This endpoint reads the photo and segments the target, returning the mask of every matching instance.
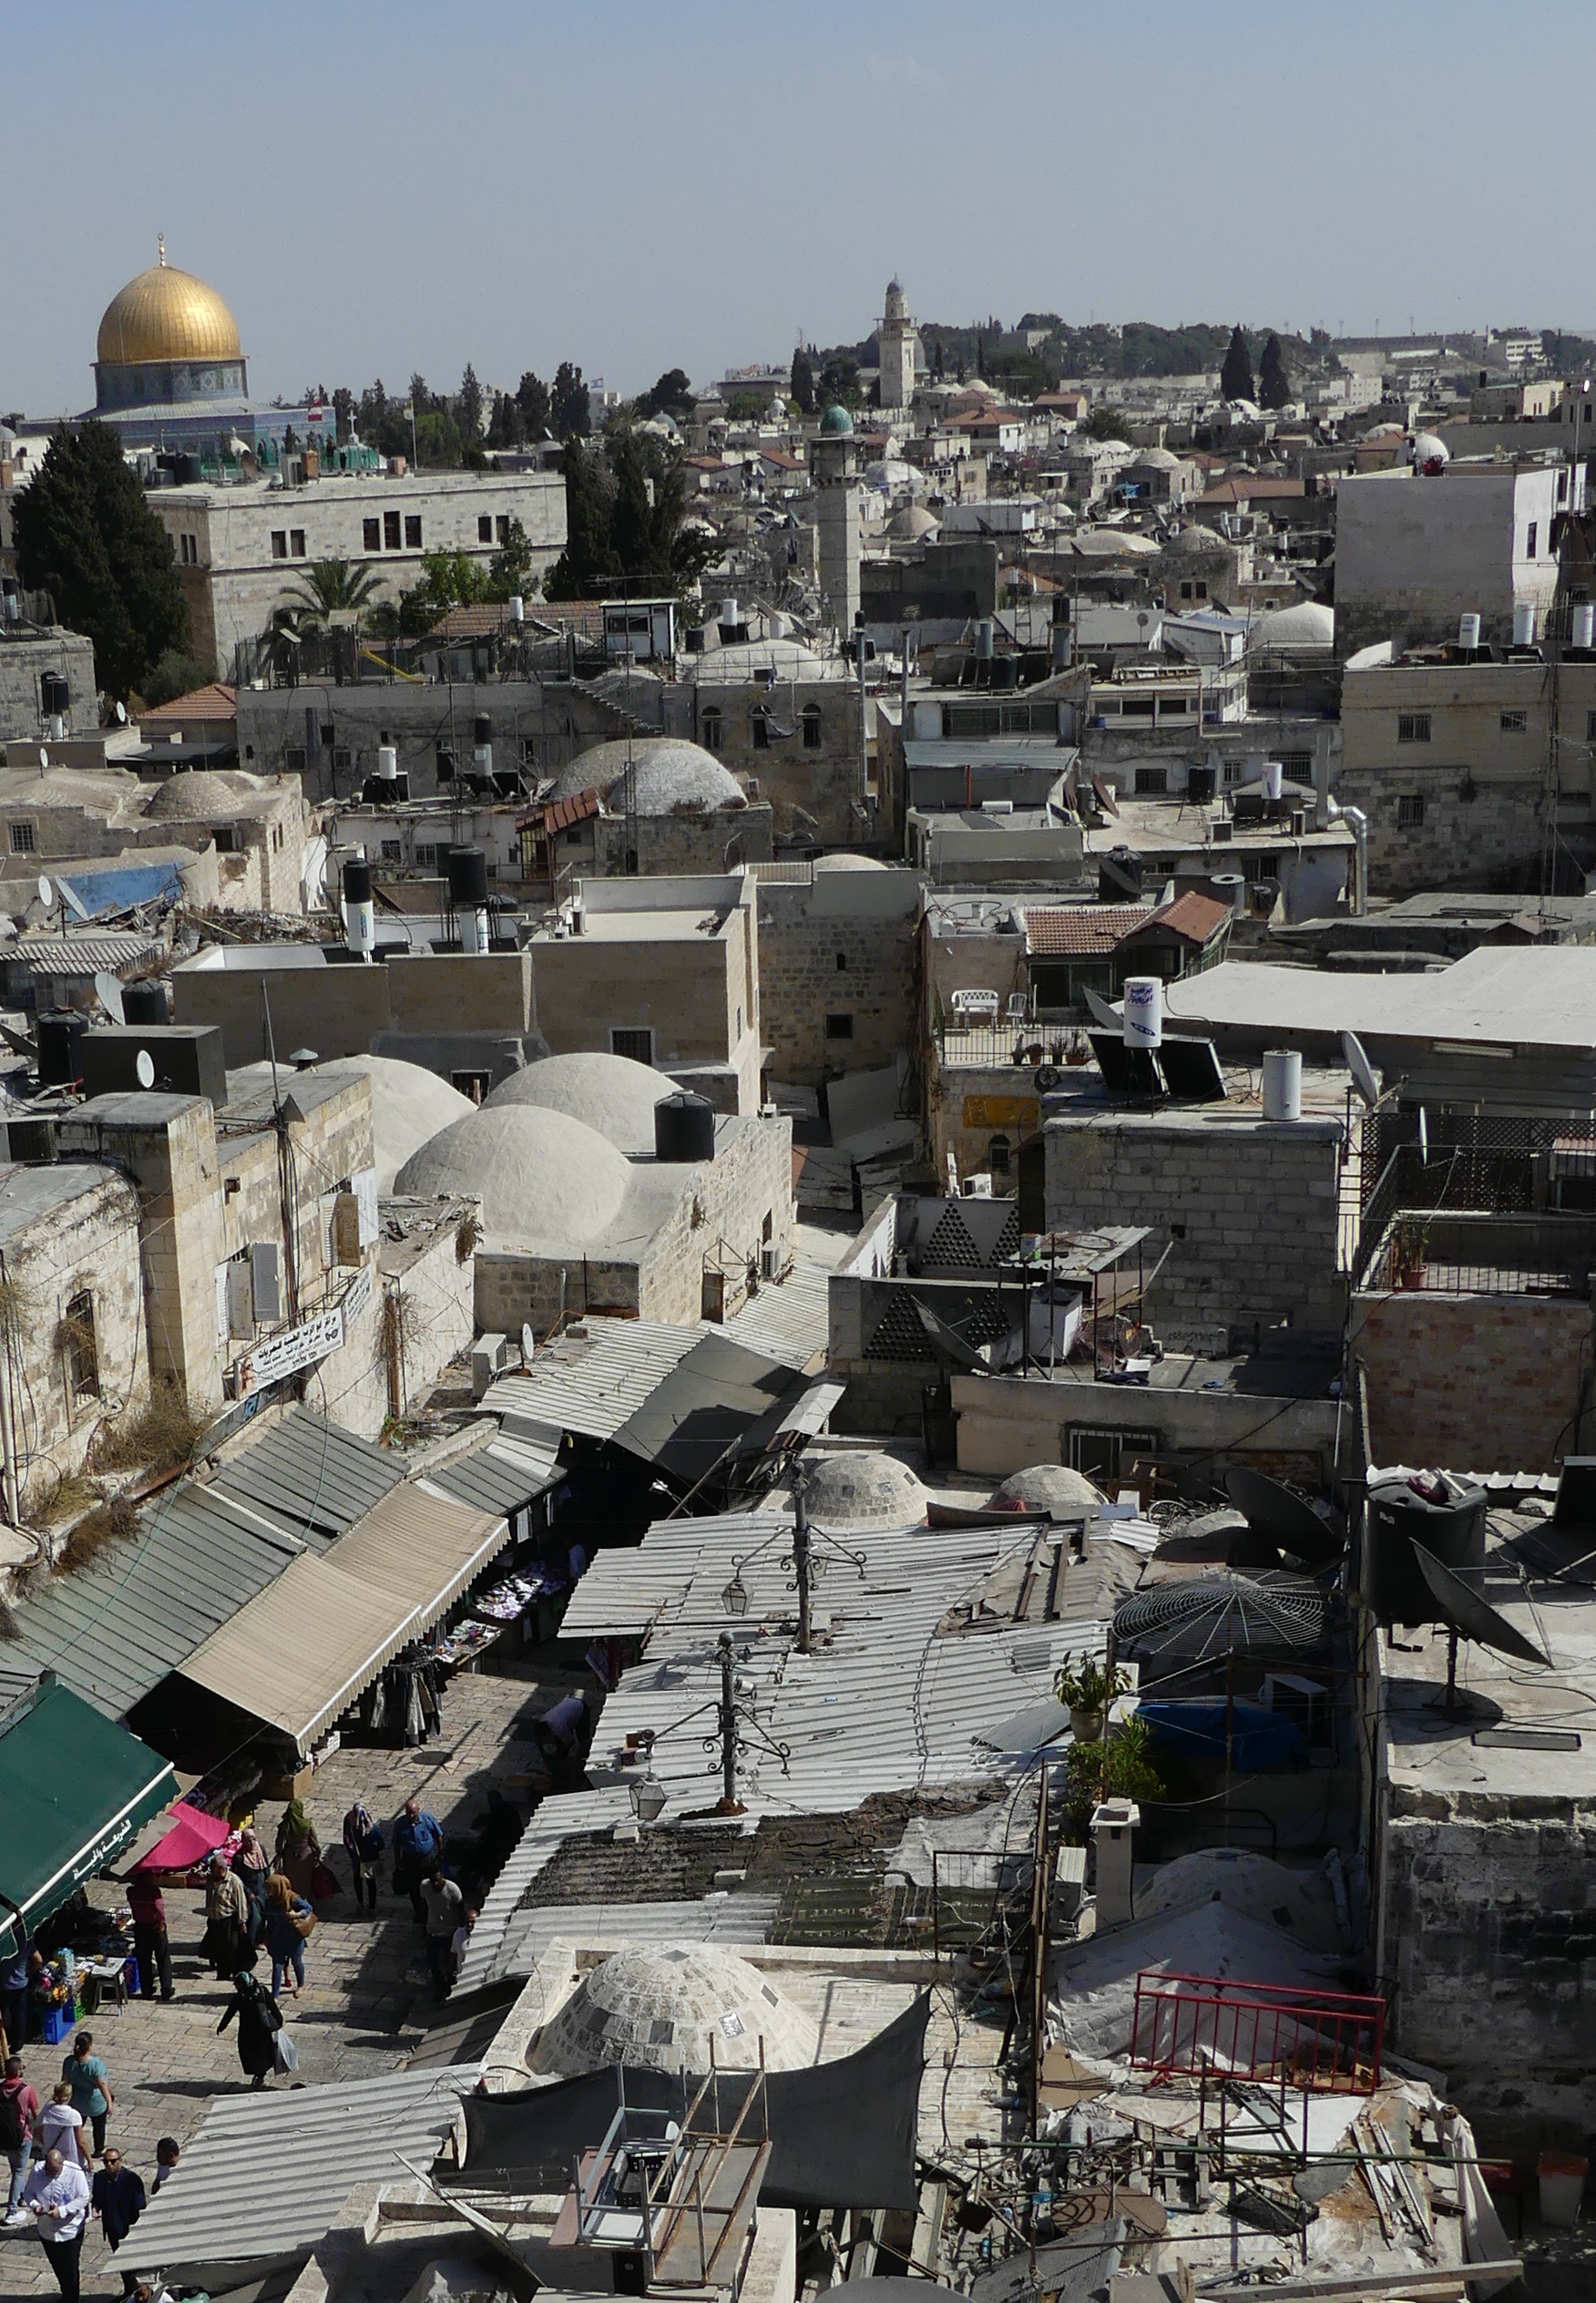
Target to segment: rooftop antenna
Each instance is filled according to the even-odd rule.
[[[1513,1659],[1542,1668],[1550,1668],[1550,1658],[1486,1601],[1482,1595],[1416,1540],[1411,1549],[1448,1634],[1448,1675],[1443,1708],[1448,1717],[1469,1712],[1469,1699],[1458,1700],[1456,1681],[1458,1647],[1460,1638],[1488,1646]]]

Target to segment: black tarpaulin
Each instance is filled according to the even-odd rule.
[[[926,1993],[865,2047],[850,2056],[802,2070],[766,2075],[767,2114],[772,2151],[759,2197],[764,2206],[915,2209],[917,2115],[930,1999]],[[522,2194],[550,2193],[568,2189],[580,2152],[598,2145],[622,2098],[631,2107],[683,2116],[701,2080],[644,2069],[608,2070],[511,2095],[471,2095],[464,2103],[468,2141],[463,2180],[474,2185],[497,2178]],[[718,2080],[719,2120],[729,2128],[744,2101],[752,2073],[722,2073]],[[699,2132],[714,2124],[712,2099],[707,2095],[694,2125]]]

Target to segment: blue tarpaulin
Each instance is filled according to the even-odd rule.
[[[148,865],[127,866],[107,871],[77,870],[53,875],[75,909],[85,919],[142,904],[179,899],[182,891],[179,869],[176,863],[168,859]]]
[[[1305,1755],[1306,1748],[1300,1726],[1286,1715],[1255,1704],[1236,1702],[1230,1708],[1230,1737],[1233,1766],[1242,1771],[1256,1772],[1288,1766]],[[1163,1740],[1194,1758],[1223,1763],[1227,1741],[1227,1706],[1223,1698],[1142,1702],[1137,1714],[1147,1722],[1155,1739]]]

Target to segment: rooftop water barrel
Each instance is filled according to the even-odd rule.
[[[447,853],[447,876],[451,906],[456,909],[486,906],[488,893],[486,854],[482,849],[472,847],[451,847]]]
[[[1416,1541],[1446,1566],[1458,1573],[1484,1566],[1487,1500],[1485,1489],[1475,1487],[1443,1503],[1427,1501],[1402,1478],[1371,1485],[1367,1497],[1363,1585],[1372,1612],[1381,1623],[1422,1624],[1440,1621],[1438,1609],[1412,1549]]]
[[[715,1153],[715,1111],[706,1099],[688,1091],[679,1091],[665,1098],[655,1106],[655,1150],[658,1162],[675,1163],[699,1163],[712,1161]]]
[[[1123,988],[1122,1012],[1122,1036],[1125,1046],[1155,1049],[1162,1042],[1162,980],[1156,977],[1128,977]]]
[[[123,1020],[129,1027],[164,1026],[170,1021],[166,986],[159,979],[147,979],[125,984],[122,994]]]

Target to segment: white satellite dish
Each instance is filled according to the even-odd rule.
[[[156,1078],[156,1070],[153,1059],[148,1049],[140,1049],[137,1054],[135,1066],[136,1075],[141,1087],[147,1090],[153,1088]]]
[[[1421,1164],[1428,1166],[1429,1152],[1427,1114],[1423,1107],[1419,1107],[1417,1117],[1417,1129]]]
[[[528,1323],[523,1323],[521,1333],[521,1345],[524,1366],[530,1366],[535,1356],[536,1341],[532,1328]]]
[[[113,975],[104,970],[96,972],[94,979],[97,996],[102,1007],[116,1025],[123,1025],[126,1021],[120,981]]]
[[[39,901],[47,908],[52,907],[55,898],[52,884],[46,875],[42,874],[37,877],[36,886]]]
[[[1380,1100],[1380,1091],[1366,1054],[1356,1034],[1349,1030],[1343,1030],[1340,1037],[1345,1063],[1350,1074],[1358,1095],[1369,1109],[1376,1107]]]
[[[1083,988],[1087,1003],[1095,1021],[1100,1028],[1119,1032],[1122,1025],[1122,1015],[1089,986]]]

